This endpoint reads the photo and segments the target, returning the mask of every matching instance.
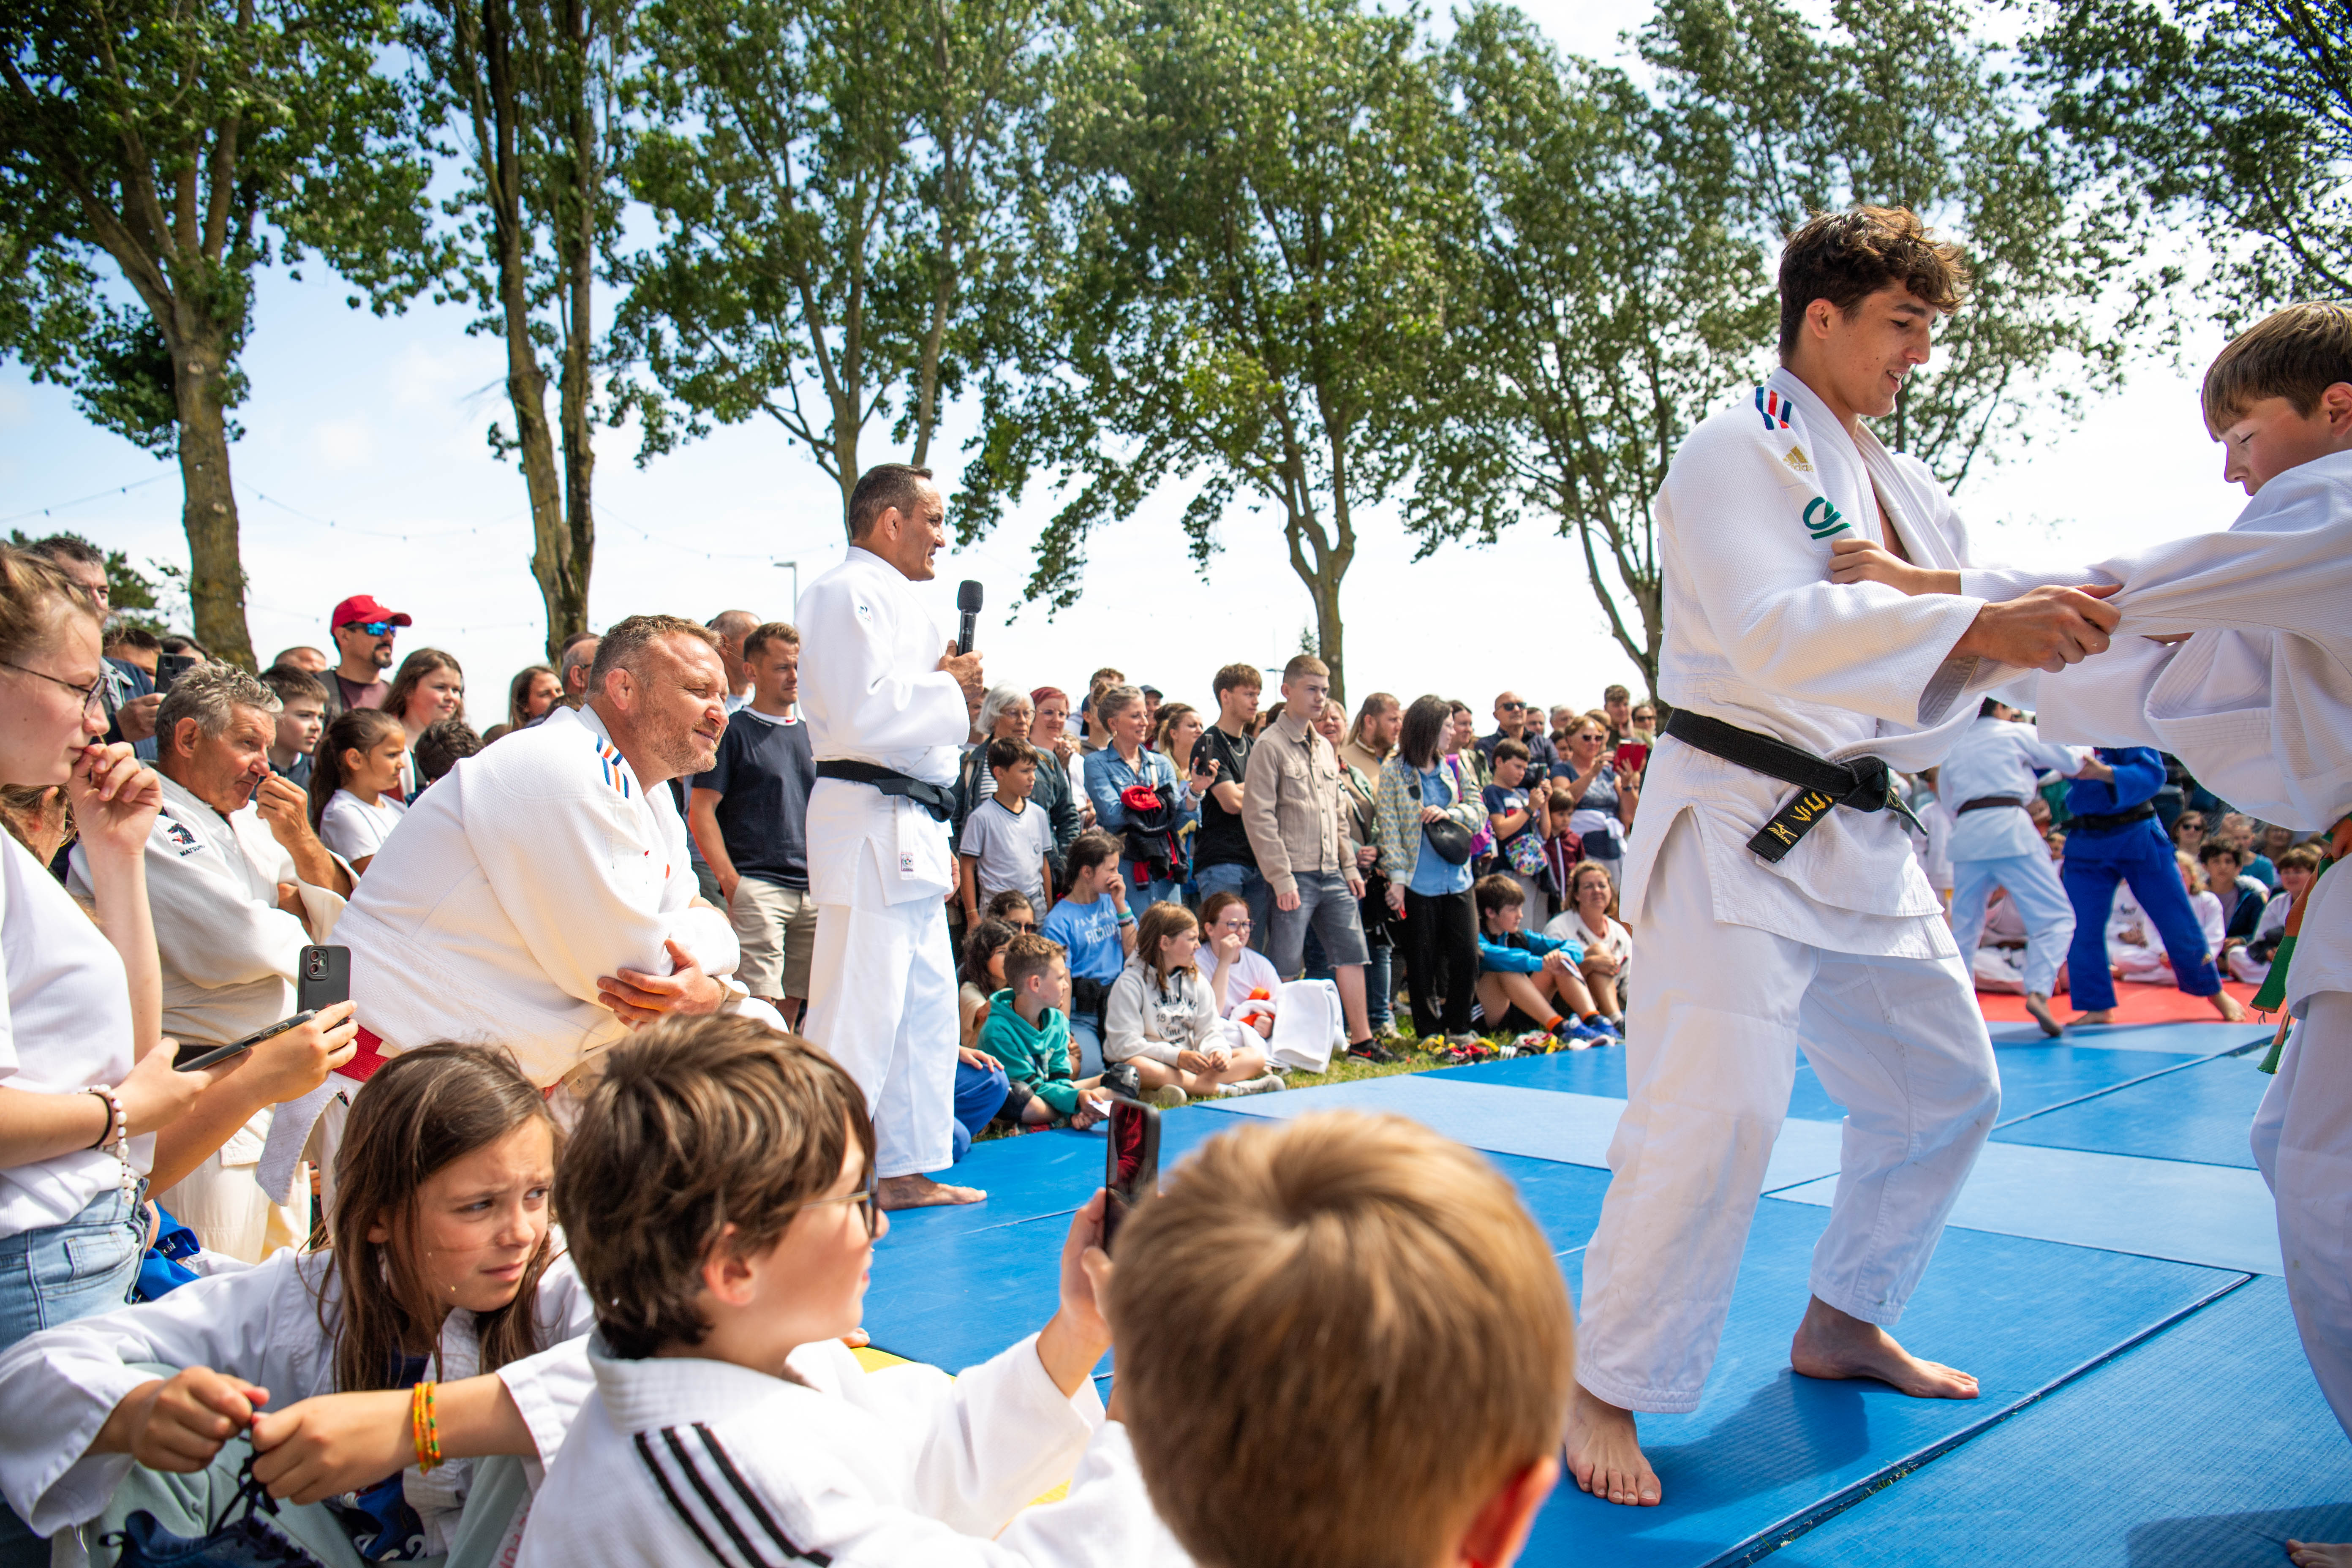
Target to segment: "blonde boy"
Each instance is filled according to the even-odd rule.
[[[1109,1310],[1120,1341],[1116,1394],[1155,1507],[1202,1568],[1416,1568],[1511,1563],[1561,1470],[1558,1457],[1573,1372],[1571,1310],[1552,1248],[1508,1184],[1481,1156],[1404,1119],[1335,1111],[1223,1134],[1202,1146],[1120,1230]]]

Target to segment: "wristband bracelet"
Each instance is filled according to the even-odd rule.
[[[121,1191],[127,1201],[135,1201],[139,1178],[129,1163],[127,1115],[123,1109],[117,1090],[111,1086],[97,1085],[85,1091],[100,1099],[107,1110],[107,1123],[99,1139],[89,1147],[93,1151],[111,1152],[121,1165]]]
[[[429,1473],[445,1461],[438,1440],[436,1404],[436,1384],[427,1381],[421,1381],[412,1388],[412,1436],[417,1468],[421,1473]]]
[[[1133,912],[1129,910],[1119,913],[1117,918],[1116,924],[1122,926],[1134,924],[1137,919]]]

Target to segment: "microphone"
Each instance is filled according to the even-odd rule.
[[[959,654],[968,655],[974,651],[973,645],[976,635],[976,619],[982,604],[983,592],[982,584],[974,580],[965,580],[958,586],[957,604],[961,616],[957,643]]]

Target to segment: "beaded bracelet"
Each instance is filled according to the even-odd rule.
[[[115,1089],[110,1086],[91,1086],[87,1092],[100,1099],[107,1109],[107,1122],[99,1138],[90,1147],[94,1151],[112,1152],[121,1165],[121,1191],[127,1201],[134,1201],[139,1179],[129,1162],[127,1116]]]
[[[421,1381],[412,1388],[412,1423],[414,1448],[419,1471],[427,1474],[445,1461],[438,1440],[436,1405],[436,1383]]]

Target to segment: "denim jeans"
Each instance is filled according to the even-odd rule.
[[[1011,1084],[1001,1064],[981,1069],[959,1059],[956,1068],[954,1098],[953,1161],[960,1162],[969,1151],[974,1135],[988,1124],[1006,1099]]]
[[[1252,924],[1250,946],[1263,955],[1272,931],[1273,896],[1270,888],[1255,867],[1238,863],[1225,863],[1197,868],[1194,877],[1195,889],[1202,901],[1219,890],[1238,893],[1246,904]]]

